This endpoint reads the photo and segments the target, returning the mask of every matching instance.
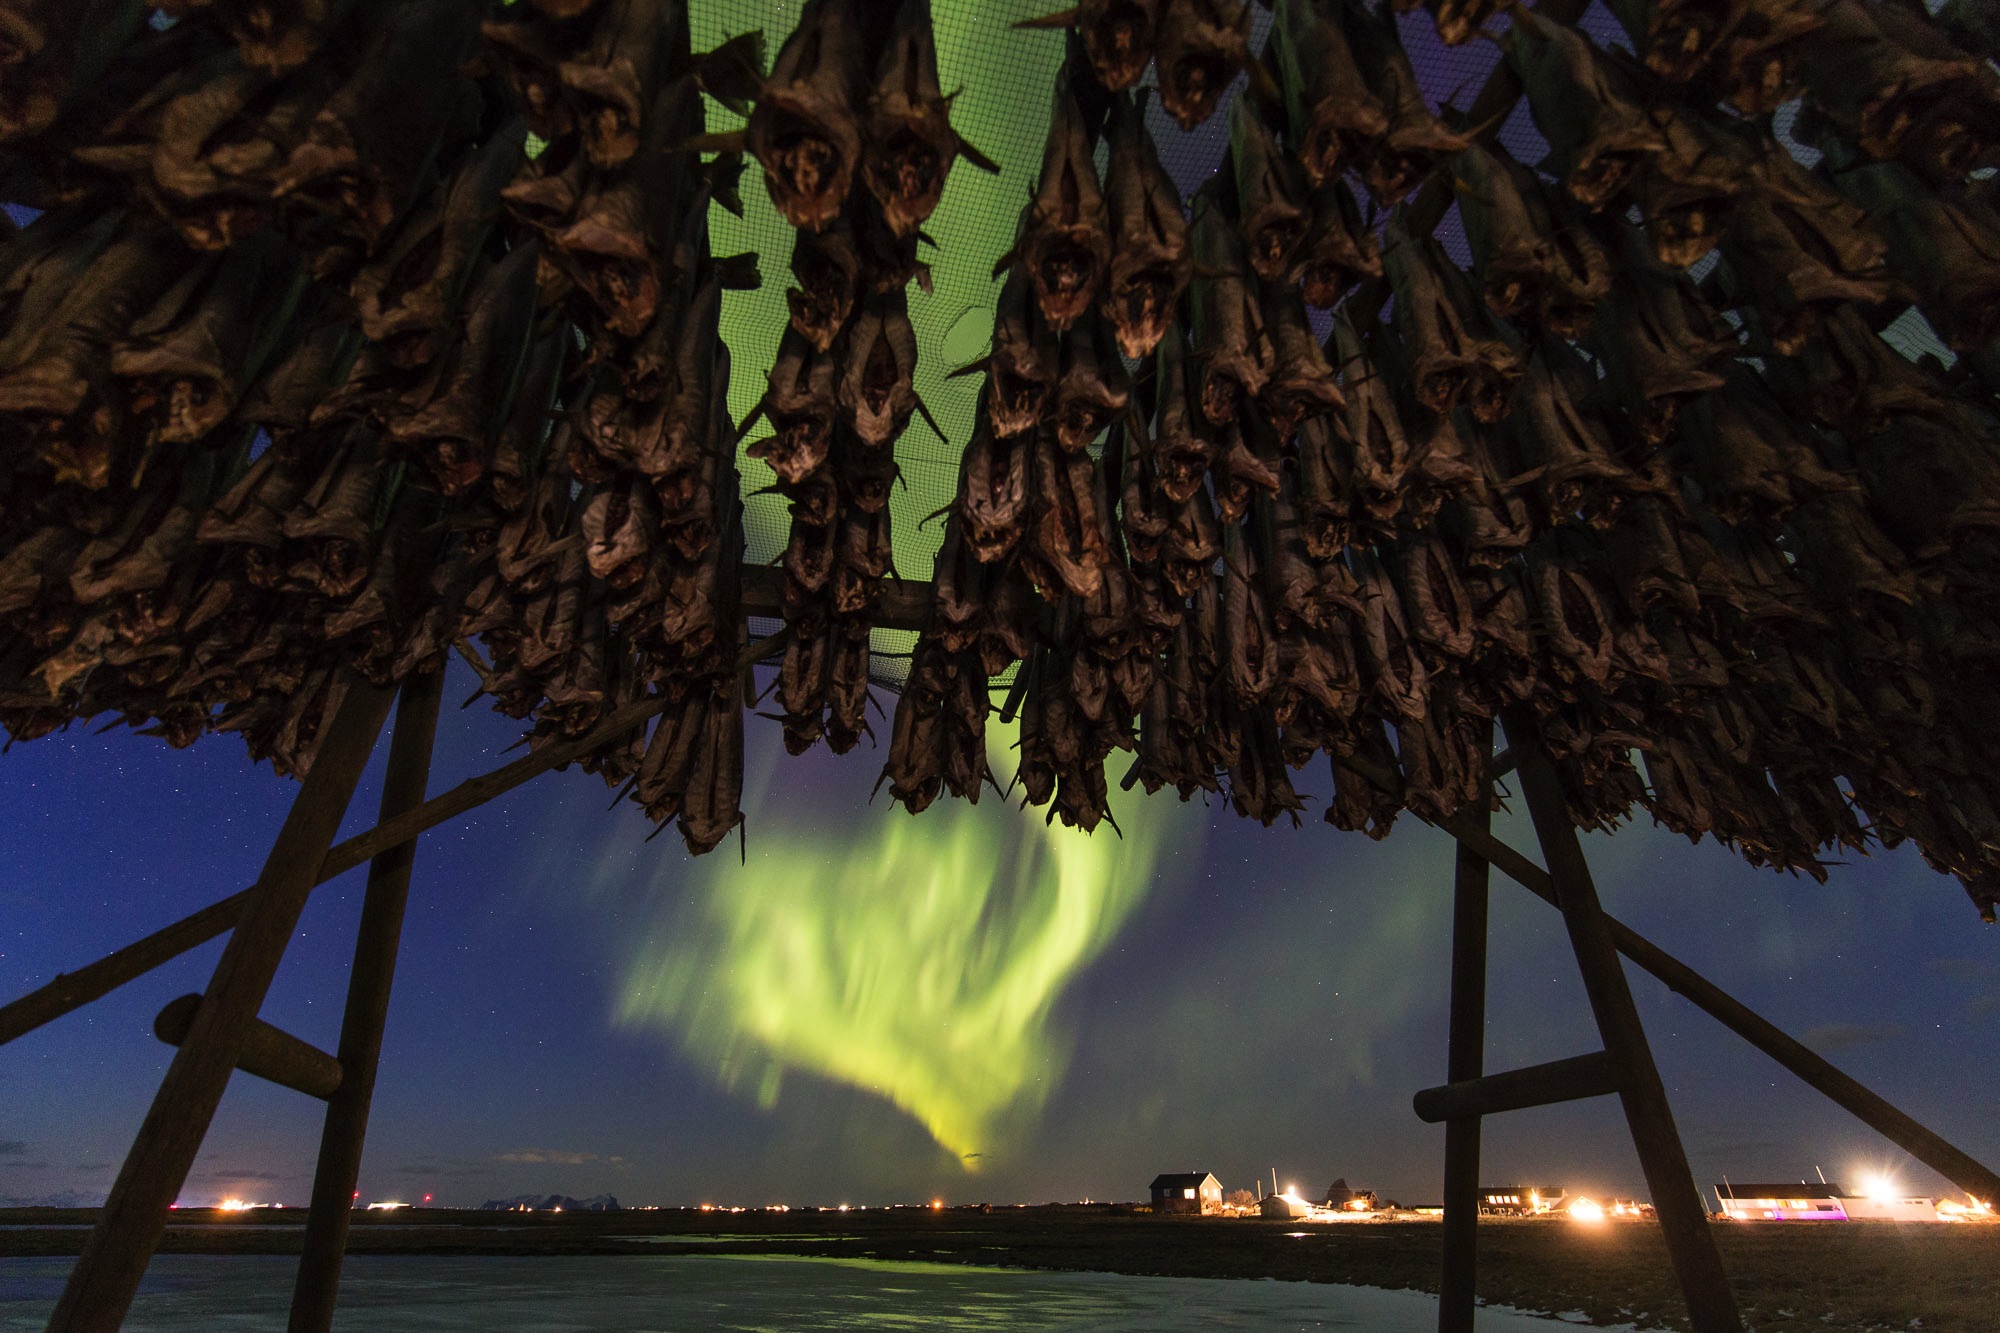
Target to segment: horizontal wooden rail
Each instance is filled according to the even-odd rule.
[[[237,1067],[246,1073],[323,1100],[332,1097],[343,1081],[342,1064],[333,1056],[259,1019],[253,1021],[245,1036]],[[199,993],[189,993],[167,1003],[154,1019],[154,1035],[168,1046],[179,1047],[187,1037],[203,999]]]
[[[1597,1052],[1424,1089],[1414,1094],[1413,1103],[1417,1116],[1427,1123],[1439,1123],[1459,1117],[1480,1116],[1612,1094],[1621,1090],[1626,1080],[1615,1059],[1606,1051]]]

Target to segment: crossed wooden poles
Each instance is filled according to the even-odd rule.
[[[657,698],[630,702],[585,736],[550,743],[511,763],[426,800],[443,673],[413,675],[403,684],[377,826],[337,845],[332,841],[389,712],[393,691],[354,680],[255,884],[0,1008],[0,1046],[99,997],[222,933],[231,936],[204,993],[171,1002],[155,1022],[156,1033],[178,1049],[48,1326],[66,1333],[116,1330],[128,1309],[233,1071],[239,1069],[326,1100],[327,1111],[289,1326],[296,1333],[330,1329],[417,839],[422,832],[626,736],[664,706]],[[1437,822],[1457,843],[1447,1083],[1415,1094],[1418,1117],[1447,1124],[1441,1333],[1474,1328],[1475,1245],[1481,1116],[1614,1092],[1619,1096],[1697,1333],[1742,1327],[1628,984],[1621,953],[1915,1157],[1981,1200],[2000,1200],[2000,1177],[1824,1060],[1672,956],[1604,912],[1555,775],[1525,712],[1504,717],[1510,748],[1494,761],[1494,780],[1516,767],[1547,869],[1495,838],[1484,809]],[[1482,1073],[1489,866],[1500,870],[1561,910],[1603,1043],[1602,1051],[1501,1074]],[[328,1055],[256,1017],[312,889],[366,861],[369,872],[338,1051]],[[929,586],[905,582],[885,609],[887,628],[921,628],[928,613]],[[770,571],[745,569],[745,613],[768,615]],[[744,648],[739,672],[783,650],[786,630]],[[1373,782],[1395,780],[1356,768]]]

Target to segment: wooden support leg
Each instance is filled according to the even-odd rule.
[[[111,1333],[119,1327],[166,1226],[168,1211],[184,1183],[239,1057],[244,1038],[259,1010],[388,711],[392,693],[355,678],[350,686],[280,831],[256,887],[218,963],[186,1039],[175,1056],[51,1318],[50,1333]]]
[[[1449,1083],[1482,1076],[1488,932],[1489,864],[1463,844],[1457,846],[1456,857],[1447,1066]],[[1473,1333],[1475,1314],[1476,1239],[1482,1123],[1478,1115],[1449,1119],[1446,1128],[1439,1333]],[[1464,817],[1482,828],[1490,828],[1490,810],[1469,811]]]
[[[1625,1086],[1619,1094],[1695,1333],[1741,1333],[1742,1321],[1723,1267],[1620,961],[1554,767],[1543,752],[1531,718],[1516,713],[1507,722],[1508,739],[1518,760],[1518,774],[1605,1049],[1624,1068]]]
[[[331,1327],[381,1047],[416,846],[414,838],[377,855],[371,862],[351,973],[338,1053],[343,1079],[328,1104],[290,1318],[291,1333],[323,1333]],[[380,810],[383,823],[424,803],[443,683],[442,670],[407,679],[397,710]]]

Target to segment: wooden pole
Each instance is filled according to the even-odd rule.
[[[467,781],[407,812],[328,850],[315,884],[325,882],[430,829],[503,794],[550,769],[563,766],[608,745],[662,711],[666,701],[656,695],[627,703],[584,737],[547,744],[502,768]],[[68,1013],[231,929],[253,891],[247,888],[75,971],[63,974],[0,1009],[0,1046]],[[748,645],[737,657],[739,669],[781,651],[791,634],[789,628]]]
[[[1624,923],[1607,915],[1605,919],[1617,950],[1800,1079],[1974,1197],[1990,1203],[2000,1199],[2000,1174],[1985,1166],[1804,1045],[1695,970]],[[1462,815],[1439,825],[1486,857],[1492,865],[1555,906],[1555,890],[1546,871]]]
[[[254,1076],[323,1100],[332,1097],[344,1078],[338,1059],[259,1019],[254,1019],[246,1032],[237,1068]],[[186,1041],[203,996],[190,993],[167,1003],[154,1018],[154,1034],[165,1044],[178,1047]]]
[[[338,1049],[343,1081],[328,1103],[290,1318],[291,1333],[323,1333],[331,1327],[377,1071],[416,846],[414,838],[378,854],[370,864]],[[406,679],[397,709],[379,815],[384,823],[424,803],[443,687],[442,670]]]
[[[1625,1085],[1619,1094],[1673,1266],[1687,1304],[1694,1333],[1740,1333],[1742,1323],[1654,1061],[1554,767],[1542,751],[1532,717],[1518,710],[1507,715],[1507,736],[1518,762],[1520,781],[1605,1049],[1624,1066]]]
[[[1489,863],[1460,841],[1456,849],[1447,1060],[1447,1081],[1455,1083],[1480,1077],[1483,1072],[1489,900]],[[1473,1333],[1475,1317],[1476,1238],[1481,1147],[1481,1120],[1477,1115],[1450,1119],[1446,1125],[1439,1333]],[[1481,828],[1490,828],[1491,811],[1484,802],[1462,817]]]
[[[348,687],[214,973],[184,1043],[179,1047],[47,1327],[54,1333],[111,1333],[119,1327],[165,1228],[168,1211],[184,1183],[241,1053],[245,1034],[256,1017],[386,716],[393,693],[351,676]]]

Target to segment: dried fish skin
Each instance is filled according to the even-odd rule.
[[[1116,93],[1137,84],[1151,61],[1162,0],[1083,0],[1073,8],[1015,26],[1025,27],[1075,27],[1098,82],[1105,90]]]
[[[854,0],[807,0],[795,29],[780,50],[746,126],[746,145],[762,166],[766,187],[774,206],[794,228],[819,231],[832,224],[846,200],[864,148],[859,108],[864,105],[865,69],[861,19]]]
[[[1363,76],[1387,117],[1387,127],[1373,142],[1359,169],[1371,192],[1388,208],[1401,202],[1437,170],[1445,158],[1467,147],[1468,139],[1445,125],[1424,101],[1416,74],[1402,45],[1394,16],[1387,8],[1373,15],[1360,3],[1345,3],[1343,11],[1347,38]]]
[[[1287,282],[1293,272],[1295,254],[1307,230],[1307,213],[1299,202],[1303,189],[1290,162],[1249,98],[1238,97],[1229,111],[1230,144],[1228,157],[1234,169],[1238,227],[1244,239],[1253,271],[1267,283]]]
[[[986,412],[976,412],[973,433],[962,456],[954,519],[961,524],[965,543],[980,563],[992,564],[1012,552],[1029,523],[1031,443],[1029,436],[998,437],[989,425]]]
[[[1384,268],[1396,298],[1392,318],[1397,340],[1409,365],[1411,387],[1419,404],[1441,416],[1462,400],[1478,420],[1488,425],[1502,418],[1521,370],[1519,354],[1487,312],[1486,304],[1470,292],[1470,284],[1432,235],[1413,236],[1399,213],[1385,231]]]
[[[1008,438],[1033,430],[1053,393],[1059,370],[1057,339],[1033,300],[1032,281],[1024,265],[1017,262],[1009,271],[996,304],[992,344],[987,361],[986,409],[996,436]]]
[[[823,466],[831,447],[833,426],[839,412],[836,363],[830,355],[820,352],[794,330],[788,330],[781,340],[776,362],[767,374],[768,390],[759,407],[773,428],[773,435],[748,447],[749,455],[767,463],[783,482],[796,485]]]
[[[1621,190],[1637,165],[1664,146],[1630,74],[1577,30],[1528,15],[1506,32],[1501,43],[1521,80],[1536,123],[1552,145],[1546,168],[1565,184],[1577,201],[1593,211],[1604,208]]]
[[[822,231],[796,230],[790,266],[797,285],[786,291],[791,327],[821,352],[829,350],[854,311],[863,281],[863,260],[855,242],[850,215],[844,212],[839,220]]]
[[[1893,274],[1916,295],[1927,318],[1951,348],[1975,352],[2000,332],[2000,215],[1971,203],[1957,203],[1930,188],[1906,168],[1894,163],[1875,163],[1835,172],[1834,184],[1846,197],[1867,211],[1872,225],[1886,243],[1886,260]]]
[[[872,296],[848,332],[837,393],[844,420],[864,444],[885,448],[897,438],[917,405],[912,379],[918,350],[902,290]]]
[[[1607,0],[1607,7],[1629,35],[1647,70],[1671,83],[1686,84],[1702,72],[1722,42],[1734,32],[1750,7],[1749,0]]]
[[[1302,295],[1296,286],[1265,287],[1262,294],[1262,319],[1273,349],[1272,373],[1257,400],[1280,444],[1290,445],[1304,420],[1341,411],[1346,404],[1334,373],[1308,323]]]
[[[1061,355],[1061,371],[1054,396],[1053,411],[1057,441],[1064,453],[1077,453],[1096,440],[1127,406],[1130,398],[1130,379],[1114,348],[1111,330],[1101,317],[1092,313],[1063,336]]]
[[[1330,309],[1361,280],[1382,275],[1379,247],[1373,232],[1364,226],[1354,194],[1344,179],[1332,178],[1311,193],[1309,221],[1297,254],[1303,297],[1308,304],[1321,309]]]
[[[863,182],[880,204],[885,221],[897,236],[910,236],[933,213],[962,142],[949,123],[950,99],[943,95],[938,79],[930,0],[900,0],[892,27],[885,40],[866,114],[862,171]]]
[[[1362,75],[1339,18],[1339,10],[1330,13],[1326,0],[1279,0],[1275,7],[1271,53],[1285,102],[1288,139],[1310,184],[1317,188],[1339,179],[1345,171],[1365,159],[1375,142],[1388,132],[1389,117]]]
[[[1273,353],[1252,288],[1238,235],[1209,196],[1196,195],[1191,233],[1198,274],[1189,287],[1189,322],[1194,354],[1191,364],[1201,418],[1212,426],[1234,422],[1244,402],[1261,392],[1268,379]]]
[[[1201,488],[1214,452],[1207,425],[1202,421],[1189,352],[1178,323],[1169,326],[1156,351],[1155,394],[1157,402],[1152,458],[1162,494],[1175,504],[1183,501]]]
[[[1586,343],[1606,369],[1605,392],[1649,444],[1659,445],[1671,435],[1681,403],[1690,397],[1720,387],[1723,381],[1719,372],[1740,346],[1684,274],[1659,263],[1651,246],[1635,228],[1619,228],[1618,274],[1589,328]]]
[[[1161,106],[1183,130],[1191,130],[1211,116],[1227,86],[1249,61],[1250,13],[1243,0],[1161,0],[1161,12],[1154,43],[1154,59],[1159,81]]]
[[[1059,78],[1036,193],[1021,217],[1014,253],[1032,280],[1036,304],[1049,326],[1059,332],[1067,329],[1094,303],[1110,262],[1109,215],[1094,164],[1090,133],[1066,79]]]
[[[1186,222],[1178,189],[1162,166],[1136,102],[1127,96],[1115,100],[1103,192],[1112,242],[1110,260],[1099,298],[1102,310],[1113,324],[1121,353],[1129,359],[1151,355],[1169,325],[1193,270]]]

